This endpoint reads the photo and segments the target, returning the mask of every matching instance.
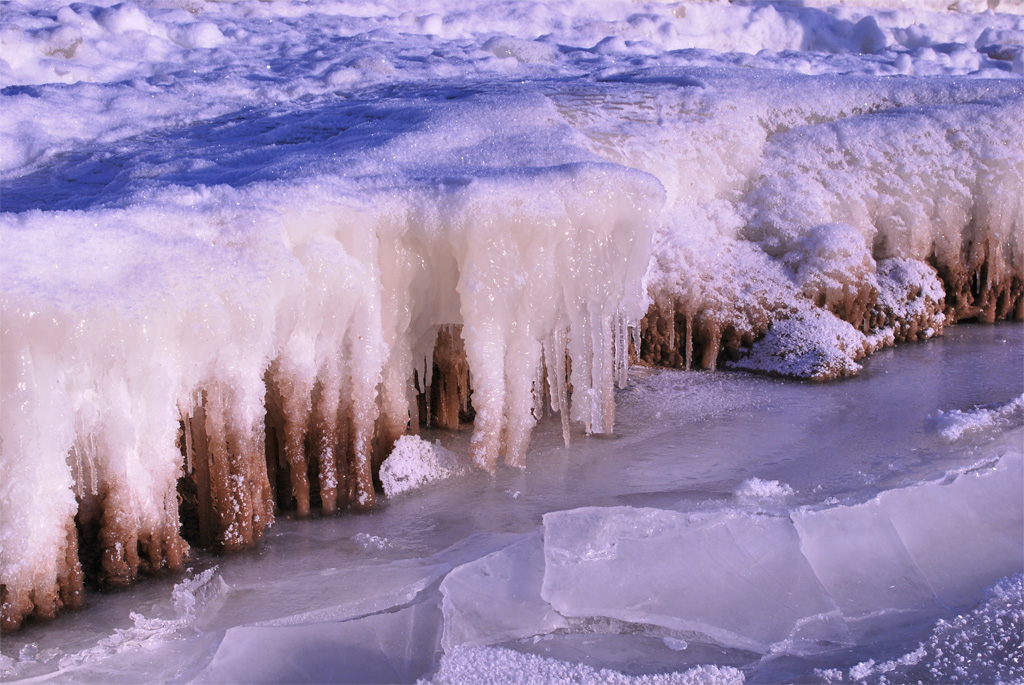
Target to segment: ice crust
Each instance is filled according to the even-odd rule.
[[[566,441],[576,424],[589,434],[613,430],[615,383],[624,384],[630,353],[650,363],[714,369],[722,360],[769,373],[825,379],[858,372],[858,360],[883,345],[932,337],[957,320],[1024,318],[1024,28],[1019,1],[1001,0],[995,12],[934,12],[928,2],[900,9],[709,3],[664,4],[539,2],[404,3],[336,2],[89,4],[35,0],[6,3],[0,22],[0,172],[2,252],[0,259],[0,557],[4,630],[80,603],[84,574],[118,587],[144,573],[181,566],[189,548],[180,532],[187,509],[191,541],[233,550],[257,543],[277,510],[372,508],[375,476],[396,439],[423,420],[451,428],[473,415],[472,460],[483,469],[524,465],[532,427],[547,410],[560,414]]]

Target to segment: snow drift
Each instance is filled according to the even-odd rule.
[[[425,422],[452,428],[473,419],[472,457],[480,467],[523,466],[532,426],[546,410],[560,414],[566,442],[575,422],[590,434],[613,430],[615,382],[623,383],[631,354],[647,363],[714,368],[722,362],[773,373],[825,379],[857,372],[857,360],[881,346],[938,335],[949,322],[1024,317],[1024,87],[1019,76],[1021,21],[1012,15],[938,15],[930,30],[908,13],[712,5],[650,6],[605,2],[598,18],[559,4],[475,4],[470,12],[407,14],[376,5],[280,2],[267,5],[67,6],[13,2],[3,18],[2,320],[0,443],[0,563],[4,629],[79,603],[85,576],[119,587],[142,573],[181,566],[190,542],[233,549],[255,544],[280,508],[333,510],[374,506],[377,469],[397,437]],[[739,34],[704,28],[747,25]]]

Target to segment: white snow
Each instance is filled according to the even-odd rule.
[[[766,480],[755,477],[742,482],[735,492],[735,496],[741,501],[747,501],[756,502],[760,501],[777,502],[783,502],[789,497],[793,495],[794,491],[792,487],[776,480]]]
[[[931,419],[931,425],[943,438],[952,442],[970,435],[994,429],[1024,425],[1024,394],[1008,402],[981,406],[968,410],[953,409],[948,411],[938,411]]]
[[[585,665],[568,663],[502,648],[475,647],[461,647],[444,656],[439,670],[429,682],[438,685],[472,682],[484,685],[495,685],[515,683],[534,684],[570,682],[591,685],[603,684],[616,685],[740,685],[746,681],[741,671],[733,667],[701,666],[681,672],[634,676],[607,669],[594,669]]]
[[[380,476],[385,494],[389,497],[413,490],[427,484],[457,475],[461,470],[457,455],[446,449],[438,443],[430,443],[417,436],[407,435],[399,438],[380,470]]]

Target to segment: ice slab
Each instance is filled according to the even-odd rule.
[[[1000,444],[1006,450],[999,460],[954,473],[941,480],[890,490],[860,504],[826,504],[774,515],[729,509],[689,514],[651,508],[589,507],[544,515],[544,577],[540,596],[565,617],[601,617],[700,633],[726,646],[762,652],[808,653],[839,644],[856,644],[907,614],[926,615],[972,604],[995,579],[1024,570],[1024,478],[1018,431],[1010,431]]]
[[[847,618],[854,619],[893,609],[913,609],[928,606],[964,606],[976,600],[994,579],[1024,570],[1024,477],[1020,451],[1007,454],[994,467],[982,467],[951,477],[951,482],[933,482],[885,492],[863,504],[816,510],[805,509],[794,513],[793,520],[800,535],[803,552]]]
[[[215,613],[200,622],[203,629],[209,631],[240,625],[282,626],[310,624],[347,620],[382,611],[411,602],[419,593],[440,578],[450,567],[440,564],[422,564],[414,562],[395,562],[387,564],[362,566],[346,569],[329,569],[308,573],[296,573],[285,580],[278,580],[269,587],[258,577],[249,582],[231,587],[222,607]]]
[[[442,645],[446,652],[459,645],[493,644],[506,640],[545,634],[567,626],[565,619],[539,597],[544,574],[544,556],[542,535],[537,531],[506,548],[459,567],[452,571],[441,584],[444,625]]]
[[[411,683],[433,663],[437,643],[438,607],[436,602],[424,602],[397,611],[368,616],[358,620],[340,622],[328,621],[308,625],[280,627],[238,627],[228,630],[209,666],[192,682],[201,683],[245,682],[250,683]]]
[[[544,520],[546,568],[541,596],[565,616],[607,616],[621,620],[700,632],[728,645],[762,652],[799,632],[810,639],[843,640],[843,627],[827,619],[837,609],[800,551],[797,534],[788,518],[735,512],[689,515],[666,510],[615,507],[589,508],[546,514]]]

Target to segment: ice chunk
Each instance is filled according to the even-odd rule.
[[[815,512],[796,513],[794,519],[804,556],[845,617],[855,619],[890,610],[906,610],[935,606],[936,598],[927,580],[904,545],[887,512],[870,504],[856,507],[834,507]]]
[[[399,438],[380,470],[380,477],[386,496],[391,497],[415,489],[424,485],[457,475],[461,469],[457,455],[446,449],[438,443],[431,443],[417,436],[407,435]]]
[[[423,602],[396,611],[377,614],[350,621],[330,621],[288,627],[237,627],[227,630],[216,653],[207,667],[192,681],[198,683],[250,682],[255,683],[321,683],[325,682],[380,683],[411,682],[429,668],[434,658],[437,638],[438,608],[435,602]]]
[[[546,514],[544,520],[545,573],[541,596],[564,616],[602,616],[682,630],[698,631],[726,645],[762,651],[797,634],[806,639],[843,639],[843,628],[826,620],[837,609],[800,551],[799,537],[788,518],[736,513],[689,515],[664,510],[615,507],[589,508]]]
[[[993,578],[1024,570],[1024,547],[1020,544],[1024,523],[1024,501],[1019,484],[1024,481],[1021,453],[1009,452],[994,466],[983,467],[951,477],[951,482],[934,482],[888,491],[863,504],[794,512],[793,517],[804,554],[822,584],[848,619],[867,619],[889,610],[918,610],[938,606],[964,606],[974,601]]]
[[[539,597],[544,573],[544,557],[542,536],[537,532],[506,548],[454,569],[442,583],[444,626],[442,645],[446,652],[459,645],[467,646],[493,644],[512,639],[544,634],[567,626],[566,621]]]

